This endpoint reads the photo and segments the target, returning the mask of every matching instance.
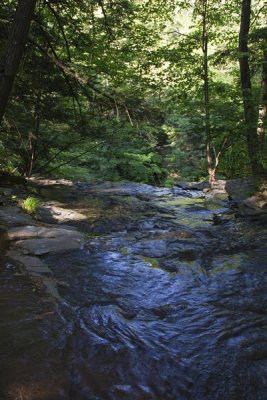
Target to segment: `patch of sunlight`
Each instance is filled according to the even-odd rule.
[[[8,389],[7,392],[8,398],[15,400],[31,400],[36,399],[36,395],[38,392],[38,400],[44,400],[50,398],[56,398],[58,393],[58,388],[53,387],[53,385],[46,379],[45,381],[35,382],[31,382],[26,385],[26,384],[13,383]]]
[[[83,212],[86,218],[90,221],[90,220],[94,221],[100,217],[101,216],[101,212],[99,210],[91,209],[86,209],[88,210],[84,210]]]

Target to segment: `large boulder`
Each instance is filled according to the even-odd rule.
[[[256,193],[256,194],[244,200],[240,205],[240,215],[243,216],[255,216],[265,214],[267,214],[267,196],[265,196],[260,193]]]
[[[250,196],[257,190],[257,185],[253,177],[245,177],[243,178],[230,180],[226,181],[225,188],[226,192],[227,192],[230,199],[236,202],[239,202],[244,200]]]

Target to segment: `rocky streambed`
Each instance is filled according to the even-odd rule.
[[[5,400],[121,400],[184,400],[262,400],[267,398],[267,244],[266,214],[262,210],[264,205],[256,203],[256,212],[243,213],[246,208],[233,209],[224,191],[216,187],[212,193],[195,190],[190,187],[166,189],[131,183],[120,184],[110,183],[96,184],[44,181],[33,185],[34,189],[43,200],[35,219],[23,213],[17,206],[6,205],[0,208],[1,239],[1,321],[0,398]],[[235,217],[249,213],[249,218]]]

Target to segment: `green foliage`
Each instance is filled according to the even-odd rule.
[[[203,67],[201,55],[201,17],[198,2],[161,0],[142,1],[136,0],[120,0],[116,2],[83,0],[78,2],[46,2],[37,8],[35,18],[31,27],[31,34],[17,78],[1,130],[0,153],[0,168],[27,176],[35,173],[78,180],[130,180],[155,184],[164,183],[171,186],[177,178],[198,180],[206,177],[204,113],[203,104]],[[217,154],[221,151],[217,174],[228,178],[249,173],[247,147],[243,123],[242,99],[239,87],[237,64],[238,27],[240,15],[240,3],[233,0],[222,2],[215,0],[209,2],[208,21],[210,48],[209,60],[210,76],[210,120],[213,151]],[[252,64],[255,107],[259,106],[260,81],[262,53],[265,45],[266,29],[261,26],[261,1],[254,4],[254,25],[249,37],[253,45]],[[1,24],[0,51],[3,47],[16,4],[16,0],[4,0],[0,15]]]
[[[27,197],[22,203],[21,206],[22,208],[26,213],[33,214],[35,213],[40,205],[40,201],[37,198],[33,197],[29,196],[31,197]]]

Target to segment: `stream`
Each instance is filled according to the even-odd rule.
[[[198,191],[157,188],[148,185],[128,183],[122,184],[109,183],[97,184],[75,183],[72,188],[59,185],[51,185],[40,189],[40,193],[52,204],[57,201],[66,208],[78,210],[87,217],[79,221],[71,220],[63,223],[74,226],[84,233],[86,240],[81,249],[62,253],[44,254],[42,258],[52,271],[61,300],[57,305],[47,299],[41,288],[36,287],[17,265],[2,257],[0,279],[1,288],[0,301],[1,322],[0,345],[0,398],[4,400],[258,400],[267,400],[267,217],[237,218],[225,196],[209,197]],[[57,216],[42,209],[39,217],[45,222],[56,221]],[[219,223],[214,223],[214,214],[219,215]]]

